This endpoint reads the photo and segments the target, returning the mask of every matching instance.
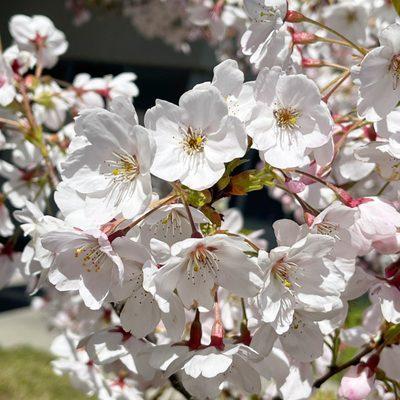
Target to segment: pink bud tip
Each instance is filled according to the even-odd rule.
[[[286,16],[285,15],[285,20],[286,22],[295,23],[303,22],[305,20],[305,16],[302,14],[296,11],[290,10],[288,10]]]
[[[298,44],[302,45],[307,44],[311,44],[317,42],[318,38],[317,36],[311,33],[305,32],[295,32],[293,33],[292,34],[292,39],[294,44]]]
[[[224,348],[224,339],[225,331],[223,325],[221,321],[216,321],[212,327],[211,338],[210,346],[212,346],[221,350],[225,349]]]
[[[311,67],[321,67],[323,64],[321,60],[308,58],[303,58],[302,61],[302,66],[306,68]]]

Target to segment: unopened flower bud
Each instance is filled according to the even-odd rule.
[[[323,62],[321,60],[317,59],[307,58],[303,58],[302,61],[302,65],[304,68],[308,68],[319,67],[323,66]]]
[[[198,310],[196,310],[196,315],[194,320],[191,325],[190,333],[190,337],[188,343],[189,348],[192,350],[198,349],[201,345],[202,333],[202,328],[200,320],[200,315]]]
[[[301,13],[296,11],[290,10],[288,10],[286,15],[285,17],[285,21],[288,22],[293,23],[297,23],[304,22],[305,20],[305,16]]]
[[[303,45],[315,43],[318,41],[318,37],[315,34],[307,32],[294,32],[293,34],[292,32],[292,37],[293,43],[299,45]]]
[[[219,349],[222,350],[224,349],[224,340],[225,330],[221,321],[219,320],[214,322],[214,324],[212,328],[210,345]]]

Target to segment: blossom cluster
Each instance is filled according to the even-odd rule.
[[[177,105],[160,99],[139,119],[132,102],[138,91],[133,72],[100,78],[80,73],[71,83],[60,81],[47,74],[68,47],[66,39],[47,17],[15,15],[8,26],[14,43],[0,55],[1,152],[0,173],[4,180],[0,194],[0,235],[6,239],[0,247],[0,287],[6,286],[19,270],[32,294],[42,291],[46,295],[34,298],[33,306],[47,310],[52,327],[61,332],[52,345],[54,372],[70,376],[72,384],[88,395],[103,399],[194,398],[198,399],[235,398],[300,400],[312,398],[324,383],[342,372],[338,396],[344,399],[399,399],[400,389],[400,27],[394,6],[386,1],[305,2],[278,0],[210,1],[186,2],[153,0],[149,2],[132,2],[131,6],[151,9],[132,16],[145,30],[160,29],[173,43],[176,32],[168,29],[177,16],[222,44],[235,24],[230,18],[234,12],[241,26],[235,51],[253,67],[253,79],[245,76],[236,59],[227,58],[214,68],[212,80],[196,85],[181,96]],[[267,189],[291,218],[273,222],[276,244],[267,244],[261,231],[249,232],[239,211],[229,207],[229,198]],[[359,325],[348,322],[356,299],[369,304]],[[249,152],[258,153],[259,163],[251,170],[245,160]],[[17,249],[21,233],[30,239],[21,252]],[[343,362],[344,348],[354,349],[353,357]],[[163,18],[163,24],[150,24],[145,16]],[[175,5],[166,15],[157,6],[168,7]]]

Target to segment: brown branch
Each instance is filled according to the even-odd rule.
[[[177,374],[174,374],[169,377],[169,380],[173,388],[177,391],[186,399],[192,399],[192,395],[185,389],[179,378]]]
[[[363,350],[351,359],[341,365],[337,366],[332,366],[328,372],[320,378],[314,382],[313,387],[318,388],[326,381],[336,374],[346,369],[351,366],[359,364],[362,358],[377,348],[378,343],[375,343],[368,346]]]

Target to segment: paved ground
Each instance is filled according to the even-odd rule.
[[[0,347],[8,347],[22,345],[28,345],[34,348],[48,351],[52,340],[56,336],[56,332],[49,332],[45,315],[41,312],[32,310],[30,307],[26,307],[0,313]]]

